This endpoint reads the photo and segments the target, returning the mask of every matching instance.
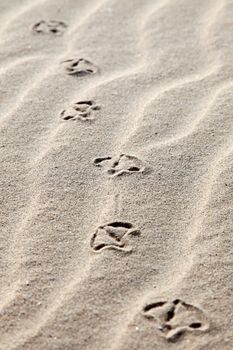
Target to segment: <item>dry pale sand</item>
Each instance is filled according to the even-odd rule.
[[[0,349],[53,350],[92,350],[199,349],[204,350],[233,349],[233,150],[233,0],[227,0],[10,0],[0,0],[0,94],[1,98],[0,139],[0,186],[1,190],[0,209]]]

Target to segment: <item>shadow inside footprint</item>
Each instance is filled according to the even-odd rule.
[[[95,103],[94,101],[88,100],[86,101],[80,101],[73,104],[66,109],[64,110],[60,113],[60,117],[64,120],[77,120],[88,121],[93,120],[95,119],[95,115],[94,111],[100,110],[100,106]]]
[[[106,170],[109,175],[120,176],[126,174],[130,174],[140,172],[140,173],[145,172],[146,168],[144,164],[140,159],[135,156],[128,155],[124,154],[120,154],[120,156],[116,158],[110,157],[95,158],[93,162],[95,166],[102,167]]]
[[[97,73],[99,69],[98,68],[96,65],[89,61],[85,59],[81,58],[77,59],[69,59],[62,62],[63,65],[67,74],[72,75],[79,77],[82,77],[88,75]]]
[[[176,299],[172,301],[164,301],[166,300],[159,301],[146,305],[143,310],[143,315],[148,319],[154,322],[156,327],[160,332],[163,337],[169,342],[176,342],[182,338],[187,332],[203,332],[209,329],[209,322],[207,317],[201,309],[193,305],[187,303],[179,299]]]
[[[43,20],[38,22],[32,28],[35,33],[45,34],[58,35],[62,35],[65,30],[67,27],[67,26],[64,22],[53,20],[47,21]]]
[[[134,228],[132,224],[127,222],[113,222],[102,226],[99,226],[93,235],[91,239],[91,243],[90,244],[93,251],[97,252],[101,251],[105,249],[112,249],[121,250],[127,252],[131,252],[132,248],[128,246],[128,243],[126,239],[129,235],[135,236],[140,234],[140,230]]]

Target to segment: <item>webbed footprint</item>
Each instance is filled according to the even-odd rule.
[[[120,154],[120,156],[116,158],[108,156],[106,157],[95,158],[94,161],[94,165],[100,167],[101,167],[106,170],[109,175],[120,176],[126,174],[130,174],[138,172],[141,173],[145,171],[146,169],[145,163],[135,156],[128,155],[124,154]]]
[[[32,28],[34,32],[42,34],[61,35],[62,35],[65,30],[67,27],[67,26],[64,22],[53,20],[48,21],[42,20],[38,22]]]
[[[82,77],[88,75],[97,73],[98,69],[99,70],[97,66],[91,62],[83,58],[78,58],[80,59],[69,59],[62,62],[62,63],[67,74],[72,75],[79,77]]]
[[[179,299],[172,300],[174,301],[160,300],[155,302],[147,305],[144,307],[143,312],[144,317],[154,322],[157,329],[160,333],[167,341],[172,342],[176,342],[182,339],[185,334],[190,332],[194,333],[198,333],[206,331],[209,329],[209,322],[207,317],[203,311],[199,308],[191,304],[189,304]]]
[[[125,222],[112,222],[105,225],[98,227],[92,237],[90,244],[93,251],[97,252],[101,251],[105,249],[113,249],[120,250],[125,252],[129,252],[133,249],[129,245],[127,240],[128,236],[133,236],[140,235],[140,230],[136,229],[131,223]]]
[[[93,120],[95,119],[95,115],[94,111],[100,110],[100,106],[95,103],[96,102],[89,100],[85,100],[87,101],[80,101],[75,103],[71,105],[60,113],[60,117],[64,120],[77,120],[88,121]]]

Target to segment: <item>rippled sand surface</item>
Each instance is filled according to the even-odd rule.
[[[233,83],[233,0],[35,0],[0,0],[0,300],[0,350],[174,350],[233,350],[233,309],[232,302],[233,280]]]

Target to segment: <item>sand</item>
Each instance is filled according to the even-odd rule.
[[[195,349],[206,350],[233,349],[233,238],[233,60],[233,1],[221,0],[11,0],[0,0],[0,7],[0,190],[0,350],[19,350],[96,350]]]

